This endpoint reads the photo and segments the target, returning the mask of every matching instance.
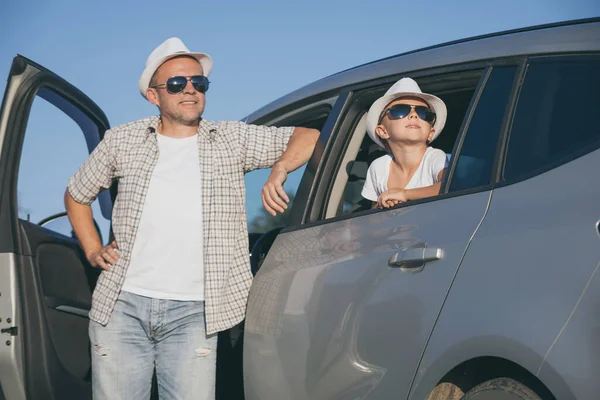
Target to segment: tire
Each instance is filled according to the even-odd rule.
[[[426,400],[461,400],[464,394],[461,389],[457,386],[448,382],[444,382],[437,385],[429,394]]]
[[[512,379],[506,378],[497,378],[485,382],[476,386],[465,394],[462,400],[541,400],[541,398],[526,386]]]

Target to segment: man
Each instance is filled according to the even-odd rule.
[[[190,52],[178,38],[170,38],[151,53],[139,82],[140,93],[160,110],[160,117],[147,118],[111,129],[69,182],[65,198],[68,215],[89,262],[104,269],[94,290],[89,330],[92,348],[93,392],[96,399],[142,399],[150,396],[152,373],[156,366],[160,399],[214,399],[217,332],[234,326],[243,319],[252,277],[249,264],[243,175],[253,169],[273,167],[262,193],[263,206],[273,215],[286,209],[289,200],[283,189],[287,174],[305,163],[311,155],[319,132],[313,129],[284,127],[276,128],[248,125],[238,122],[210,122],[202,118],[212,59],[206,54]],[[90,205],[101,190],[109,188],[116,179],[119,186],[111,220],[115,241],[104,248],[95,230]]]

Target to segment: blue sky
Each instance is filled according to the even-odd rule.
[[[191,50],[206,52],[214,58],[214,65],[204,118],[237,120],[286,93],[335,72],[384,57],[430,45],[471,36],[544,23],[600,16],[600,2],[593,0],[508,0],[492,2],[470,0],[417,2],[413,1],[306,1],[302,2],[266,1],[177,1],[28,1],[4,0],[0,9],[0,76],[7,76],[12,59],[18,53],[34,60],[66,79],[91,97],[105,112],[112,126],[155,114],[157,110],[138,95],[137,84],[148,54],[167,37],[179,36]],[[248,213],[251,218],[260,207],[260,190],[269,172],[261,171],[248,175]],[[59,132],[45,132],[39,148],[53,148],[69,153],[82,142]],[[50,206],[40,203],[32,192],[27,192],[27,207],[34,208],[39,218],[60,206],[62,199]],[[47,182],[49,178],[32,168],[28,172],[32,179]],[[47,127],[48,119],[39,117],[28,129]],[[294,188],[301,175],[296,172],[287,186]],[[39,116],[45,115],[44,106],[39,104]],[[70,165],[60,170],[68,177]],[[56,130],[62,131],[62,123],[56,122]],[[3,94],[5,81],[3,77],[0,86]],[[54,162],[60,163],[63,158],[56,156]],[[62,188],[49,197],[57,197]],[[44,157],[38,150],[34,157]]]

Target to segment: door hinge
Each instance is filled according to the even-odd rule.
[[[18,327],[14,326],[16,327],[5,328],[0,330],[0,333],[3,334],[9,334],[12,336],[17,336],[18,334]]]

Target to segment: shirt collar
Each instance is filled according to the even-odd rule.
[[[213,123],[203,118],[200,121],[198,129],[198,134],[207,138],[211,142],[215,140],[216,134],[216,130]],[[160,117],[158,116],[151,117],[146,130],[146,135],[155,134],[158,132],[158,128],[160,121]]]
[[[150,118],[147,129],[146,130],[146,134],[147,136],[151,134],[156,134],[158,130],[158,126],[160,121],[160,117],[158,116],[154,116]]]
[[[213,142],[215,140],[216,136],[216,131],[215,127],[213,123],[204,119],[201,119],[198,130],[199,135],[203,136],[207,138],[209,142]]]

